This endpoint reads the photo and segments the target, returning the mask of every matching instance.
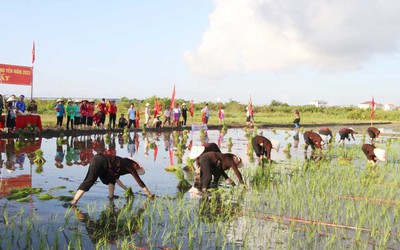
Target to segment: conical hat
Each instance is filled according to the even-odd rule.
[[[274,149],[278,152],[279,152],[280,142],[277,140],[273,139],[269,140],[271,141],[272,147]]]
[[[189,158],[193,160],[197,158],[204,152],[205,148],[204,146],[193,146],[191,149],[190,155]]]
[[[375,156],[381,161],[386,161],[386,151],[382,149],[378,148],[375,148],[374,151]]]
[[[130,157],[126,158],[125,159],[130,161],[133,165],[134,168],[138,174],[139,175],[143,175],[145,174],[145,170],[144,169],[138,162],[134,160]]]
[[[242,159],[238,156],[235,156],[238,158],[239,162],[237,165],[237,168],[241,168],[244,167],[244,164]]]
[[[14,101],[18,100],[17,99],[16,100],[14,96],[10,96],[7,100],[7,102]]]

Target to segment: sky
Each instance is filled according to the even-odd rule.
[[[1,5],[0,12],[1,31],[0,42],[0,63],[31,66],[33,40],[36,46],[36,57],[34,68],[33,97],[118,98],[122,97],[142,99],[153,96],[171,97],[174,84],[176,89],[176,97],[197,102],[210,101],[226,102],[233,100],[245,104],[251,97],[253,104],[260,105],[270,104],[273,99],[293,105],[305,105],[314,100],[324,100],[330,105],[354,105],[374,98],[377,103],[400,105],[400,14],[400,1],[394,0],[194,0],[145,1],[133,0],[109,1],[98,0],[78,1],[26,0],[14,1],[0,0]],[[30,96],[31,87],[1,84],[0,93]]]

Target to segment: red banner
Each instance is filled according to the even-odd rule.
[[[0,83],[3,84],[27,85],[30,86],[32,85],[33,77],[33,72],[32,67],[20,66],[14,65],[0,64]]]

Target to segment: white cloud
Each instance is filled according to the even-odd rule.
[[[208,76],[219,76],[231,72],[243,72],[287,69],[299,65],[308,65],[324,71],[348,70],[356,68],[375,54],[392,52],[397,50],[400,36],[400,1],[396,0],[318,0],[215,0],[215,10],[210,16],[210,27],[204,32],[201,44],[193,51],[185,51],[184,59],[191,71],[199,75]]]

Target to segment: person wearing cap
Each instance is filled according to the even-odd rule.
[[[146,103],[145,108],[145,125],[147,128],[150,124],[151,115],[151,111],[150,104],[148,103]]]
[[[326,138],[325,138],[326,140],[329,135],[330,136],[330,140],[329,138],[328,143],[331,143],[333,140],[333,135],[331,130],[328,127],[324,127],[320,129],[318,133],[321,135],[324,135]]]
[[[68,100],[67,104],[66,111],[67,120],[66,129],[69,130],[69,123],[71,126],[72,131],[74,128],[75,108],[72,100]]]
[[[90,99],[87,104],[87,125],[90,129],[91,128],[93,124],[94,110],[95,104],[94,100]]]
[[[356,132],[351,128],[343,128],[339,130],[340,139],[339,144],[339,145],[344,144],[346,138],[349,142],[350,140],[350,134],[353,140],[355,140],[354,135]]]
[[[204,153],[205,147],[203,146],[193,146],[190,153],[190,159],[195,160],[200,169],[201,189],[204,194],[208,188],[217,187],[218,183],[220,177],[226,175],[225,170],[232,168],[239,181],[239,183],[245,186],[242,176],[238,168],[243,167],[243,163],[240,157],[230,153],[208,152]],[[211,186],[212,177],[213,178],[213,182]]]
[[[55,108],[57,120],[56,125],[59,128],[63,127],[62,126],[63,121],[63,117],[65,117],[65,112],[64,101],[61,99],[57,99]]]
[[[188,110],[185,103],[183,103],[181,109],[182,116],[183,120],[183,126],[186,126],[187,120],[187,110]]]
[[[30,102],[30,104],[27,109],[28,112],[32,114],[36,114],[37,112],[38,107],[36,102],[33,98]]]
[[[364,153],[368,161],[373,163],[375,165],[378,160],[382,161],[386,161],[386,154],[385,150],[378,148],[377,149],[374,145],[368,144],[363,144],[362,146],[362,150]]]
[[[80,128],[81,126],[81,112],[80,108],[81,102],[80,100],[75,100],[74,109],[75,109],[75,113],[74,122],[75,128]]]
[[[305,151],[307,151],[308,147],[311,146],[312,150],[315,150],[315,148],[320,149],[322,149],[322,146],[324,143],[321,136],[317,133],[311,131],[307,131],[303,134],[305,145]]]
[[[279,152],[279,148],[280,144],[279,141],[275,140],[271,140],[271,141],[265,137],[260,135],[256,135],[258,136],[253,137],[251,142],[255,153],[258,158],[259,158],[259,162],[262,163],[262,159],[264,155],[265,155],[269,163],[271,163],[271,152],[272,148]]]
[[[24,97],[25,99],[24,95],[20,95],[20,101],[19,99],[16,103],[17,113],[22,114],[24,114],[26,109],[26,104],[25,106]]]
[[[177,128],[180,125],[179,122],[181,114],[181,110],[178,103],[176,103],[174,108],[173,109],[173,126],[174,124]]]
[[[139,175],[144,175],[144,170],[140,164],[135,161],[128,158],[123,158],[118,156],[114,156],[101,154],[96,154],[92,159],[89,166],[87,174],[83,182],[79,186],[74,198],[68,205],[76,205],[79,200],[85,192],[89,191],[92,186],[93,186],[99,177],[103,184],[108,185],[108,199],[114,199],[115,184],[118,184],[122,189],[126,190],[128,187],[123,184],[119,179],[121,175],[131,174],[137,183],[142,189],[145,194],[150,198],[153,198],[155,195],[150,192],[142,180]]]
[[[378,128],[374,127],[368,127],[367,130],[367,132],[370,138],[371,143],[374,144],[380,133],[380,130]]]
[[[109,125],[108,125],[110,128],[115,129],[116,121],[116,117],[118,109],[116,105],[115,100],[110,100],[108,104],[107,109],[109,116]]]

